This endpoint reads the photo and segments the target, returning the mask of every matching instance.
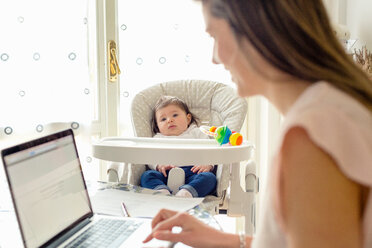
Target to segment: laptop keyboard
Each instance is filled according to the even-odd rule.
[[[64,247],[68,248],[97,247],[106,247],[113,248],[118,247],[139,227],[142,223],[137,221],[131,220],[107,219],[100,219],[82,233],[71,242]]]

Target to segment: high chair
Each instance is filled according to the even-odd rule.
[[[184,100],[193,114],[199,118],[200,125],[215,126],[227,125],[231,130],[239,132],[244,121],[247,111],[247,104],[245,99],[239,97],[233,88],[224,84],[211,81],[195,80],[178,80],[180,81],[164,82],[150,87],[136,94],[132,102],[131,109],[132,122],[135,135],[139,137],[154,137],[151,126],[151,121],[153,108],[158,99],[163,95],[175,96]],[[127,183],[139,186],[141,174],[147,169],[147,165],[126,164],[114,162],[109,165],[107,172],[109,181],[116,182]],[[210,202],[216,212],[221,204],[223,204],[227,189],[229,185],[230,173],[228,165],[219,164],[216,171],[217,183],[216,194],[207,196],[204,202]]]

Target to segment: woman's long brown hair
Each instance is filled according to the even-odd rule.
[[[262,57],[278,69],[294,77],[311,82],[326,81],[354,97],[372,111],[372,82],[345,51],[341,44],[335,35],[331,26],[324,6],[321,0],[237,0],[201,0],[210,11],[213,16],[225,19],[230,25],[239,44],[244,40],[250,42]]]

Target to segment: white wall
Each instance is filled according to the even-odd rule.
[[[359,48],[365,44],[369,50],[372,50],[372,0],[346,0],[345,23],[350,30],[351,38],[354,39],[358,39],[357,44],[356,42],[356,47]]]
[[[355,45],[355,48],[359,48],[362,46],[366,45],[369,50],[372,50],[372,0],[324,0],[324,3],[327,9],[330,16],[331,21],[335,23],[341,24],[347,26],[350,32],[350,39],[358,39]]]

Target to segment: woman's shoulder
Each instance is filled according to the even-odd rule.
[[[315,128],[318,130],[332,130],[344,133],[351,131],[365,132],[369,134],[372,127],[372,112],[365,106],[357,100],[348,94],[327,83],[322,82],[312,86],[302,94],[287,114],[284,124],[284,128],[295,125],[300,124]]]
[[[370,161],[372,161],[372,131],[372,114],[369,110],[356,100],[347,94],[325,83],[314,86],[302,95],[289,112],[283,126],[283,130],[280,145],[290,130],[296,127],[300,127],[305,130],[312,142],[332,157],[338,166],[350,177],[355,180],[372,186],[372,170],[370,170]]]

